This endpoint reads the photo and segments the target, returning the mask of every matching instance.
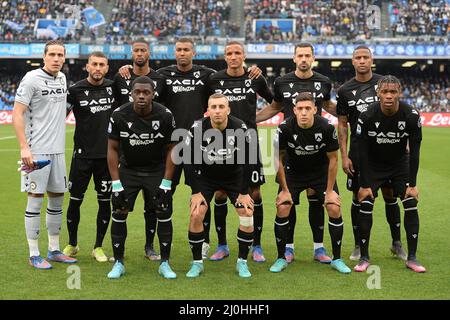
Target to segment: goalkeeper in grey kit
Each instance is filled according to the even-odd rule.
[[[172,133],[175,128],[175,122],[171,112],[166,108],[153,100],[154,90],[154,85],[152,80],[144,75],[134,80],[132,87],[133,102],[128,103],[115,110],[110,121],[107,159],[112,181],[112,202],[113,208],[111,234],[115,264],[108,276],[111,280],[119,278],[126,272],[123,261],[127,231],[126,220],[129,212],[133,211],[134,203],[140,191],[143,191],[145,211],[156,213],[158,220],[157,231],[160,245],[161,261],[159,272],[165,279],[175,279],[176,275],[169,266],[169,261],[173,231],[171,216],[172,211],[171,179],[173,174],[174,166],[170,155],[174,144],[171,140]]]

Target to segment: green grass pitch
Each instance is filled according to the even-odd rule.
[[[450,172],[448,160],[450,156],[450,128],[424,128],[418,186],[420,192],[419,213],[421,225],[418,258],[427,268],[427,274],[415,274],[406,268],[403,262],[392,257],[389,251],[391,239],[385,216],[383,201],[378,199],[375,206],[371,243],[371,263],[379,267],[379,289],[369,289],[367,283],[375,283],[370,273],[342,275],[325,265],[312,261],[312,236],[308,222],[306,200],[303,194],[298,212],[295,243],[296,247],[296,259],[282,274],[272,274],[268,270],[276,255],[273,225],[275,210],[274,204],[277,187],[272,176],[266,176],[267,183],[262,187],[264,206],[264,229],[262,241],[267,263],[257,264],[249,260],[249,267],[254,277],[247,279],[240,279],[235,271],[237,252],[236,234],[238,222],[234,211],[230,206],[227,225],[231,256],[222,262],[205,261],[205,273],[199,279],[188,279],[184,276],[190,266],[191,254],[187,239],[189,189],[183,185],[179,187],[174,198],[174,233],[171,264],[178,276],[176,280],[166,280],[157,275],[158,263],[149,261],[143,258],[144,234],[143,203],[140,197],[135,210],[128,219],[128,237],[126,245],[126,275],[117,281],[108,280],[106,275],[111,269],[112,263],[97,264],[90,256],[95,237],[96,201],[95,193],[91,185],[81,209],[81,219],[79,233],[80,253],[78,253],[81,289],[68,289],[67,282],[72,273],[67,273],[67,265],[53,263],[54,269],[46,271],[33,270],[27,263],[28,251],[24,229],[25,194],[19,192],[20,180],[16,162],[20,155],[12,126],[0,126],[0,204],[0,265],[2,274],[0,278],[0,299],[232,299],[293,299],[297,300],[314,299],[450,299],[449,270],[450,211],[448,207]],[[355,264],[347,258],[353,247],[353,238],[350,221],[351,194],[345,190],[345,178],[340,168],[338,179],[343,205],[344,228],[343,256],[352,268]],[[41,217],[41,230],[40,245],[41,253],[47,253],[47,234],[45,230],[45,213]],[[69,169],[72,143],[73,127],[68,127],[66,156]],[[62,248],[67,244],[68,238],[64,216],[60,242]],[[112,253],[109,230],[103,245],[108,256]],[[328,231],[326,226],[324,244],[330,253],[331,249]],[[211,233],[212,248],[218,243],[213,227]],[[64,214],[68,204],[68,194],[65,195]],[[405,233],[402,226],[402,241],[406,247]]]

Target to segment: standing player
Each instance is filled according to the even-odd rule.
[[[190,38],[180,38],[175,43],[175,54],[176,64],[158,69],[157,73],[164,77],[165,81],[164,89],[161,93],[159,101],[169,108],[172,112],[176,122],[177,128],[189,129],[196,120],[201,119],[206,111],[209,92],[207,85],[207,80],[210,75],[216,71],[205,66],[193,64],[193,59],[196,55],[194,43]],[[211,218],[209,206],[204,220],[205,238],[203,244],[202,255],[204,259],[207,258],[210,245],[209,233]],[[175,193],[176,187],[179,183],[183,169],[183,165],[176,165],[172,184],[172,192]],[[130,65],[120,67],[119,73],[127,80],[130,76]],[[262,71],[257,67],[249,69],[249,79],[258,78]],[[185,181],[185,185],[190,185],[190,178],[184,171]]]
[[[273,97],[265,78],[261,76],[256,79],[249,79],[249,72],[244,69],[245,53],[243,43],[232,41],[225,46],[225,60],[227,64],[227,69],[218,72],[210,76],[208,84],[212,92],[223,94],[228,98],[231,111],[231,115],[245,122],[248,128],[256,130],[256,115],[257,95],[261,96],[270,104]],[[260,187],[265,181],[261,159],[257,163],[252,166],[251,180],[249,184],[250,188],[250,195],[255,204],[254,217],[255,227],[252,254],[253,260],[257,262],[264,262],[265,260],[261,245],[261,236],[263,225],[263,205]],[[217,192],[215,200],[215,219],[216,227],[219,239],[219,245],[216,251],[209,259],[214,261],[221,260],[229,255],[229,251],[226,240],[226,229],[227,201],[226,194],[222,192]],[[258,159],[260,157],[258,147]]]
[[[169,264],[173,230],[171,218],[172,212],[171,182],[174,166],[170,155],[174,145],[171,141],[171,136],[175,126],[173,117],[169,110],[152,100],[154,91],[153,81],[145,76],[135,78],[132,87],[132,95],[133,101],[121,106],[113,112],[110,123],[107,160],[112,180],[112,200],[113,208],[111,234],[114,256],[116,263],[107,278],[114,279],[120,278],[125,272],[123,261],[127,231],[126,221],[129,211],[133,211],[135,200],[140,191],[143,190],[144,205],[146,212],[155,212],[158,219],[157,231],[161,250],[161,263],[158,272],[165,278],[170,279],[177,278]]]
[[[207,109],[208,93],[207,81],[210,75],[216,71],[202,65],[193,64],[193,60],[195,53],[194,42],[188,38],[181,38],[175,42],[175,54],[176,64],[159,69],[158,73],[164,77],[165,81],[164,91],[162,92],[160,101],[171,110],[178,128],[189,129],[195,121],[202,118]],[[179,184],[182,172],[184,171],[185,184],[190,186],[192,177],[190,177],[180,164],[175,167],[174,175],[172,181],[172,192],[175,193],[177,185]],[[205,235],[205,239],[202,250],[202,257],[207,258],[209,247],[209,234],[211,218],[209,207],[204,221]]]
[[[359,214],[360,205],[358,202],[359,181],[358,183],[359,167],[358,150],[356,138],[356,131],[357,121],[360,113],[366,110],[369,104],[378,101],[376,89],[377,83],[382,76],[377,74],[373,74],[371,68],[373,61],[372,53],[367,46],[361,45],[354,49],[352,63],[355,69],[355,77],[343,84],[339,89],[337,95],[338,132],[342,159],[342,167],[347,176],[347,188],[353,192],[353,197],[351,211],[355,248],[350,256],[350,260],[360,260],[360,251],[357,218]],[[405,261],[407,257],[401,245],[400,224],[400,209],[397,203],[397,199],[393,195],[393,191],[389,184],[381,187],[385,203],[386,217],[391,229],[392,243],[391,252]],[[350,125],[351,135],[350,139],[351,143],[349,152],[347,154],[348,126],[348,122]]]
[[[86,67],[89,76],[69,88],[68,102],[69,108],[73,110],[76,121],[76,126],[74,136],[74,148],[69,178],[70,203],[67,212],[67,225],[69,236],[69,243],[63,251],[67,256],[75,256],[79,250],[77,243],[78,226],[80,219],[80,208],[91,177],[93,175],[97,196],[98,206],[96,239],[92,255],[98,262],[104,262],[108,260],[102,248],[103,240],[109,224],[111,212],[110,202],[111,192],[111,180],[108,169],[107,160],[107,130],[110,117],[115,107],[115,101],[112,88],[113,81],[104,78],[109,69],[107,56],[101,52],[90,53]]]
[[[150,48],[148,43],[143,39],[139,39],[132,43],[132,55],[133,67],[129,78],[122,77],[119,72],[114,77],[114,92],[119,106],[132,101],[131,88],[132,83],[138,76],[146,76],[153,80],[155,89],[154,98],[157,102],[164,87],[164,78],[154,70],[150,68],[149,62],[150,56]],[[145,253],[145,257],[151,260],[159,260],[160,256],[156,252],[153,247],[154,238],[157,227],[157,218],[155,212],[150,212],[144,211],[145,224],[146,242],[144,249]]]
[[[291,204],[298,205],[301,192],[309,189],[309,194],[317,197],[319,206],[325,205],[329,216],[329,229],[333,251],[332,267],[342,273],[350,273],[351,271],[340,257],[343,233],[343,222],[340,209],[340,200],[337,188],[336,179],[338,164],[338,143],[336,130],[328,121],[317,114],[312,93],[302,92],[297,95],[295,100],[294,117],[289,117],[278,127],[274,145],[278,150],[275,162],[278,169],[277,177],[280,187],[276,202],[277,208],[277,214],[275,220],[275,234],[278,253],[278,258],[269,270],[273,272],[280,272],[288,266],[285,256],[285,249],[289,228],[289,215]]]
[[[296,65],[296,70],[283,76],[278,77],[275,81],[274,86],[274,99],[272,103],[257,114],[256,121],[260,122],[270,118],[279,112],[283,110],[285,118],[294,116],[293,111],[294,102],[297,95],[302,92],[311,92],[315,100],[318,115],[322,114],[322,108],[331,114],[336,115],[336,106],[330,99],[330,94],[332,85],[329,78],[319,73],[312,70],[312,65],[315,59],[313,46],[308,43],[300,43],[295,46],[295,52],[293,60]],[[311,194],[307,191],[309,206],[309,220],[311,229],[313,234],[314,248],[314,259],[323,263],[331,263],[331,258],[327,255],[323,244],[324,210],[323,206],[319,205],[319,200],[316,195]],[[286,246],[286,258],[289,263],[294,259],[294,235],[296,219],[296,213],[295,206],[293,206],[289,215],[289,223],[290,227],[287,245]]]
[[[190,207],[189,241],[193,255],[193,263],[186,277],[197,278],[204,269],[201,253],[204,236],[203,220],[210,202],[217,190],[224,190],[234,205],[239,216],[240,223],[237,235],[239,247],[239,256],[236,267],[240,277],[252,277],[247,265],[247,258],[253,238],[253,201],[248,194],[251,168],[249,164],[251,155],[256,153],[256,131],[247,128],[244,122],[230,115],[230,109],[227,97],[222,94],[214,94],[209,98],[208,107],[209,117],[196,121],[185,140],[185,145],[188,149],[185,153],[191,156],[184,161],[185,169],[192,173],[192,193]],[[257,160],[255,156],[253,160]]]
[[[404,223],[408,246],[408,252],[406,267],[416,272],[425,272],[426,270],[416,259],[419,228],[419,219],[417,206],[419,193],[416,184],[416,180],[419,166],[420,148],[422,137],[420,117],[418,112],[410,106],[399,101],[402,90],[399,80],[389,75],[379,79],[377,92],[380,100],[369,107],[367,111],[360,114],[356,130],[357,135],[360,161],[360,187],[358,198],[361,205],[359,218],[361,258],[353,270],[360,272],[366,271],[369,265],[369,243],[373,217],[372,216],[374,202],[378,189],[387,181],[391,182],[394,192],[394,197],[401,197],[405,212]]]
[[[16,94],[13,113],[13,123],[20,148],[22,164],[30,169],[34,169],[36,160],[51,160],[50,164],[43,168],[32,172],[22,177],[21,190],[28,193],[28,200],[25,215],[25,227],[29,250],[29,264],[38,269],[51,269],[52,265],[40,256],[38,241],[40,230],[40,212],[43,201],[44,193],[47,192],[48,198],[46,221],[49,241],[47,259],[56,262],[73,263],[78,260],[65,255],[60,251],[59,242],[59,237],[62,220],[62,209],[64,197],[64,193],[67,189],[65,157],[65,126],[67,95],[67,84],[65,75],[60,71],[65,61],[65,46],[60,40],[53,40],[46,43],[44,51],[44,67],[28,72],[22,80]]]

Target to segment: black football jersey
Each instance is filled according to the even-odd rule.
[[[315,98],[318,116],[322,114],[322,105],[324,101],[329,101],[332,86],[331,81],[329,78],[317,72],[313,72],[313,76],[306,79],[302,79],[296,76],[294,71],[277,78],[274,83],[274,100],[282,103],[285,119],[294,115],[292,108],[293,108],[296,96],[301,92],[311,92]]]
[[[338,89],[337,96],[337,115],[347,116],[350,127],[350,149],[352,153],[356,152],[356,131],[357,121],[361,112],[366,111],[369,105],[375,102],[379,101],[376,91],[377,89],[377,83],[382,76],[378,74],[373,74],[372,78],[366,82],[360,82],[353,78],[346,82]]]
[[[263,97],[268,103],[272,103],[273,96],[267,84],[266,79],[262,76],[252,80],[248,78],[249,72],[245,72],[244,75],[237,77],[233,77],[227,74],[225,69],[211,75],[208,82],[208,85],[211,91],[210,93],[220,93],[226,95],[229,101],[232,115],[245,122],[249,128],[256,128],[256,117],[257,95]]]
[[[421,120],[418,111],[405,103],[400,103],[398,112],[391,116],[386,116],[381,109],[380,102],[376,102],[365,111],[360,114],[356,129],[356,133],[358,140],[359,155],[361,163],[361,186],[368,186],[367,179],[369,179],[366,168],[367,164],[384,171],[394,170],[399,165],[403,165],[408,162],[408,157],[414,158],[419,149],[415,146],[420,144],[422,139]],[[411,150],[411,154],[409,154],[407,149],[408,143]],[[415,177],[411,177],[415,181]]]
[[[109,139],[120,140],[120,165],[142,172],[159,172],[164,169],[166,158],[166,146],[172,143],[171,138],[172,133],[175,128],[175,122],[171,112],[161,104],[153,101],[151,113],[143,118],[134,111],[132,103],[128,103],[120,107],[113,112],[108,130],[109,134]]]
[[[207,108],[208,96],[208,92],[207,82],[210,75],[216,71],[204,66],[194,64],[192,70],[185,72],[179,70],[176,65],[173,65],[159,69],[157,72],[165,78],[165,86],[159,100],[168,108],[171,110],[176,122],[177,128],[189,129],[195,121],[202,118]]]
[[[118,72],[114,77],[114,93],[119,106],[132,101],[131,92],[131,87],[133,82],[138,76],[130,70],[131,75],[131,79],[124,79]],[[152,79],[155,87],[154,100],[159,101],[162,93],[164,89],[165,81],[163,76],[162,76],[154,70],[150,68],[150,72],[146,76]]]
[[[69,87],[69,93],[67,98],[68,106],[74,113],[76,124],[74,136],[74,145],[73,158],[106,158],[107,153],[108,125],[111,114],[116,107],[116,103],[113,91],[113,81],[105,78],[101,85],[96,86],[89,83],[86,78]]]
[[[250,181],[251,169],[249,163],[253,160],[256,164],[257,158],[257,145],[256,130],[248,128],[243,121],[230,115],[228,121],[226,129],[221,132],[212,128],[211,119],[208,117],[195,121],[184,141],[185,147],[189,148],[190,159],[184,163],[186,170],[197,171],[197,177],[227,183],[234,181],[239,185],[243,193],[248,193],[248,185]],[[198,181],[192,181],[193,194],[198,192]]]
[[[313,126],[306,129],[298,127],[296,117],[290,117],[286,119],[279,125],[275,139],[275,144],[278,145],[279,150],[286,150],[286,159],[285,166],[288,171],[293,173],[300,179],[308,180],[327,175],[329,160],[326,152],[332,152],[339,149],[336,128],[325,119],[319,115],[315,115]]]

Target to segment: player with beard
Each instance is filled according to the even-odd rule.
[[[362,45],[355,48],[352,59],[352,63],[355,69],[355,77],[343,84],[338,90],[337,96],[338,131],[342,161],[342,167],[347,176],[347,186],[348,190],[353,192],[353,197],[351,209],[351,214],[355,244],[355,247],[350,257],[351,260],[360,260],[360,251],[357,219],[359,215],[360,204],[357,199],[359,188],[359,166],[358,149],[356,135],[357,120],[361,112],[365,111],[371,103],[378,101],[376,89],[377,83],[382,76],[377,74],[372,73],[371,67],[373,63],[373,58],[370,49],[366,46]],[[389,183],[381,187],[385,204],[386,216],[388,222],[391,230],[392,242],[391,252],[401,259],[406,260],[407,256],[402,247],[400,229],[400,209],[397,203],[397,199],[393,195],[393,190]],[[348,124],[350,124],[350,149],[347,154]]]
[[[197,65],[192,62],[196,54],[194,42],[188,38],[180,38],[175,43],[175,53],[176,65],[172,65],[156,70],[165,80],[165,84],[164,89],[161,93],[158,101],[163,104],[172,111],[177,127],[177,128],[188,129],[191,127],[195,120],[201,119],[206,111],[209,91],[207,84],[208,77],[217,71],[202,65]],[[209,234],[211,218],[211,212],[209,207],[205,215],[204,226],[205,241],[203,242],[202,255],[204,259],[207,258],[210,247],[210,241]],[[183,171],[186,185],[190,185],[191,178],[188,173],[183,170],[183,164],[178,164],[175,168],[172,185],[172,191],[174,195]],[[119,73],[126,79],[130,79],[130,70],[133,66],[125,65],[119,69]],[[261,70],[256,67],[250,67],[248,77],[251,79],[258,78],[261,74]],[[216,209],[218,213],[222,208]]]
[[[427,270],[416,260],[419,229],[418,202],[419,194],[416,183],[419,166],[420,150],[422,135],[420,115],[416,109],[399,101],[402,91],[401,84],[397,78],[389,75],[381,78],[378,83],[377,93],[380,101],[370,106],[367,111],[361,113],[358,120],[356,131],[360,161],[360,188],[358,194],[358,199],[360,203],[359,228],[361,255],[359,262],[353,269],[358,272],[365,272],[370,264],[369,243],[373,217],[372,217],[374,202],[378,190],[387,180],[391,183],[394,197],[400,197],[404,208],[404,225],[406,233],[408,248],[406,267],[421,274]]]
[[[283,110],[285,119],[289,117],[294,116],[293,111],[294,102],[297,95],[302,92],[311,92],[315,100],[318,115],[322,115],[322,108],[331,114],[336,115],[336,104],[330,100],[330,94],[332,85],[329,78],[319,73],[312,70],[312,65],[315,59],[313,46],[309,43],[300,43],[295,46],[293,61],[296,65],[296,70],[276,79],[274,83],[274,97],[273,102],[258,113],[255,121],[260,122],[269,119],[279,112]],[[323,206],[319,205],[319,199],[314,195],[312,190],[307,190],[307,194],[309,203],[309,221],[313,236],[314,246],[314,259],[322,263],[330,263],[331,259],[327,254],[323,245],[324,223],[324,210]],[[296,213],[295,206],[292,206],[289,216],[289,234],[286,247],[286,258],[289,263],[294,259],[294,235],[296,220]]]
[[[132,101],[131,94],[131,84],[138,76],[146,76],[153,80],[155,89],[154,100],[158,101],[160,95],[164,88],[165,83],[163,77],[154,70],[150,68],[149,62],[150,56],[150,45],[143,39],[137,39],[132,46],[132,58],[133,64],[132,69],[127,78],[122,77],[119,71],[114,77],[114,92],[119,106]],[[159,254],[154,250],[153,245],[155,233],[157,226],[157,220],[155,212],[144,212],[146,241],[144,249],[145,253],[145,257],[151,260],[159,260],[160,258]]]
[[[112,89],[113,81],[104,78],[108,71],[108,60],[105,54],[101,52],[94,52],[89,55],[86,69],[89,74],[87,78],[80,81],[69,88],[68,102],[69,108],[73,111],[76,121],[76,126],[74,136],[74,148],[69,177],[70,202],[67,211],[67,225],[69,236],[69,243],[62,252],[69,256],[75,256],[79,250],[77,243],[78,226],[80,219],[80,208],[91,177],[93,175],[98,204],[96,240],[92,254],[97,261],[104,262],[108,260],[102,248],[103,240],[107,230],[111,214],[110,200],[111,192],[111,180],[106,159],[107,151],[107,132],[110,116],[116,105]]]
[[[231,115],[245,122],[248,128],[256,130],[256,115],[257,95],[261,96],[270,104],[273,97],[265,78],[261,76],[256,79],[249,79],[249,73],[244,68],[244,62],[246,57],[244,47],[242,43],[235,41],[231,41],[226,44],[225,49],[225,60],[227,64],[227,69],[222,70],[210,76],[208,84],[212,92],[223,94],[228,98],[231,111]],[[252,251],[252,257],[255,262],[263,262],[267,259],[265,259],[261,245],[261,237],[263,226],[263,204],[260,186],[265,183],[262,163],[259,148],[258,149],[258,163],[252,165],[251,179],[249,183],[251,197],[254,201],[255,206],[254,215],[254,235]],[[219,242],[217,250],[209,259],[213,261],[218,261],[223,259],[229,255],[229,251],[226,239],[226,232],[227,198],[225,193],[221,192],[217,192],[215,198],[215,213],[216,229],[218,234]]]

